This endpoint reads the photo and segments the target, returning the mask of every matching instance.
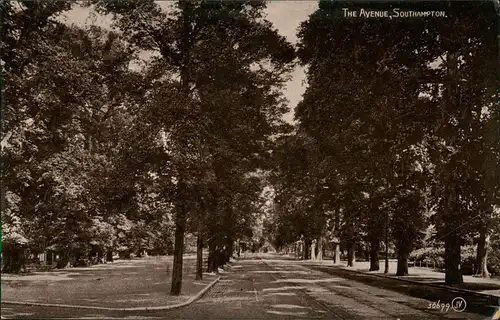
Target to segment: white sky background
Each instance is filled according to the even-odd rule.
[[[267,7],[267,19],[272,22],[279,33],[287,38],[293,44],[297,43],[297,38],[296,33],[300,23],[308,19],[309,15],[318,9],[318,1],[294,0],[284,0],[282,1],[269,1]],[[288,82],[284,92],[285,96],[289,101],[290,112],[285,115],[284,119],[289,122],[293,122],[293,111],[295,107],[300,100],[306,88],[304,68],[297,67],[292,74],[292,79]],[[111,19],[108,17],[92,15],[90,9],[77,6],[66,14],[66,21],[69,23],[74,23],[82,26],[87,23],[90,24],[95,24],[106,28],[110,28]],[[168,5],[166,0],[162,6]]]

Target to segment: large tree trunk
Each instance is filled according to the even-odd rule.
[[[218,268],[219,264],[218,259],[218,254],[215,242],[212,240],[209,245],[209,249],[208,262],[207,272],[211,273],[213,272],[218,273]]]
[[[459,284],[463,284],[463,278],[461,270],[461,250],[460,239],[452,234],[445,238],[445,270],[446,274],[445,277],[445,283],[449,285]]]
[[[229,263],[232,256],[233,246],[233,241],[231,236],[229,236],[226,241],[226,244],[224,252],[223,251],[224,257],[224,264],[225,264]]]
[[[409,274],[408,269],[408,258],[409,254],[405,251],[403,250],[398,251],[397,268],[396,276],[406,276]]]
[[[184,240],[186,217],[185,207],[182,202],[179,206],[179,210],[176,213],[176,218],[175,223],[176,227],[175,232],[174,253],[174,257],[172,275],[171,291],[171,295],[180,295],[182,287],[183,258],[184,244]]]
[[[224,266],[226,264],[230,261],[230,258],[229,249],[227,245],[225,247],[224,245],[222,252],[221,251],[222,259],[222,264],[220,265]]]
[[[229,256],[228,262],[230,262],[230,259],[233,258],[234,248],[234,242],[231,236],[229,243],[228,244],[228,258]]]
[[[443,214],[445,231],[452,230],[450,234],[448,231],[444,239],[445,243],[445,283],[449,285],[459,284],[463,284],[463,278],[461,270],[461,240],[457,232],[451,229],[456,229],[457,225],[460,221],[457,221],[457,200],[459,196],[459,192],[457,189],[457,182],[455,181],[454,174],[458,169],[456,156],[452,156],[445,169],[446,175],[441,178],[446,185],[444,192],[446,202]],[[452,114],[459,109],[460,97],[460,82],[458,52],[454,48],[450,48],[446,58],[447,80],[444,86],[443,99],[443,105],[441,108],[441,130],[445,129],[449,124],[449,114]],[[452,133],[444,133],[444,139],[447,145],[454,146],[457,138],[456,134]],[[455,22],[458,23],[458,18],[455,18]]]
[[[171,295],[180,295],[182,287],[183,257],[184,245],[184,238],[186,219],[186,208],[184,203],[187,199],[184,173],[181,168],[179,173],[177,205],[178,209],[176,213],[175,224],[176,228],[175,232],[174,255],[174,259],[171,286]],[[191,48],[192,20],[191,22],[192,6],[188,0],[178,1],[181,8],[182,22],[183,22],[181,48],[183,63],[180,71],[181,85],[182,91],[187,101],[190,97],[190,78]],[[182,166],[183,164],[178,164]]]
[[[109,262],[113,262],[113,253],[112,249],[108,249],[106,253],[106,261]]]
[[[48,265],[52,265],[53,263],[54,258],[54,254],[52,250],[47,250],[46,253],[47,257],[46,264]]]
[[[481,229],[478,243],[477,248],[476,267],[477,269],[475,273],[478,276],[487,278],[490,277],[490,273],[488,272],[487,265],[488,251],[490,243],[490,236],[487,232],[487,225]]]
[[[218,273],[219,273],[219,268],[223,266],[224,264],[224,249],[221,245],[217,244],[215,245],[214,254],[214,262],[215,272]]]
[[[310,240],[306,240],[302,243],[304,243],[303,248],[303,260],[308,260],[310,256],[310,252],[311,242]]]
[[[347,266],[350,267],[354,267],[355,259],[355,241],[349,241],[348,248],[347,247],[348,253],[347,252],[348,257]]]
[[[322,259],[323,261],[323,253],[324,249],[323,242],[323,237],[320,237],[318,240],[318,251],[317,260],[321,261]]]
[[[195,280],[202,280],[203,278],[203,224],[201,221],[198,223],[197,238],[197,252],[196,271],[196,275]]]
[[[79,247],[71,251],[70,258],[70,263],[72,267],[77,267],[84,266],[83,261],[82,262],[83,255],[82,251],[84,251]]]
[[[379,271],[380,269],[379,256],[380,245],[380,241],[376,240],[373,240],[370,247],[370,267],[369,271]]]
[[[458,195],[455,183],[449,183],[447,193],[446,206],[445,210],[446,216],[445,225],[446,229],[443,231],[446,231],[452,228],[451,232],[447,232],[444,238],[445,246],[445,253],[444,257],[445,269],[445,283],[449,285],[463,284],[463,277],[461,269],[461,244],[462,240],[458,232],[461,231],[456,229],[456,219],[458,218],[454,212]]]

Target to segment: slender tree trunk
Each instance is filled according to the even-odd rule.
[[[377,240],[373,240],[370,247],[370,253],[369,251],[370,261],[370,267],[369,271],[379,271],[380,269],[379,256],[380,245],[380,241]]]
[[[463,284],[463,278],[461,270],[461,250],[460,239],[452,234],[446,237],[445,238],[445,273],[446,271],[445,279],[445,283],[450,285],[459,284]]]
[[[216,246],[215,253],[215,265],[216,273],[218,273],[218,269],[224,265],[224,255],[223,248],[220,246]]]
[[[386,217],[385,226],[385,259],[384,272],[386,275],[389,271],[389,212],[386,212],[386,214],[385,219]]]
[[[350,267],[354,267],[355,259],[355,241],[351,241],[353,240],[349,241],[348,250],[347,248],[348,252],[347,254],[348,256],[347,266]]]
[[[195,280],[202,280],[203,278],[203,223],[200,218],[200,221],[198,222],[197,239],[197,252],[196,271],[196,275]]]
[[[334,264],[340,264],[340,245],[337,241],[335,244],[334,242],[334,247],[333,258]]]
[[[233,256],[234,246],[234,242],[231,236],[228,243],[228,261],[226,262],[230,262],[230,260]]]
[[[338,204],[335,210],[334,233],[334,249],[333,256],[334,264],[338,265],[339,264],[341,263],[340,258],[340,222],[341,224],[340,217],[340,207]]]
[[[323,242],[323,237],[320,237],[318,240],[318,251],[317,260],[321,261],[322,259],[323,261],[323,253],[324,249]]]
[[[477,247],[477,251],[476,264],[477,267],[476,274],[478,276],[487,278],[490,277],[490,273],[488,272],[487,265],[488,252],[490,240],[490,236],[487,232],[487,226],[480,229],[480,235]]]
[[[97,252],[97,263],[103,263],[103,259],[104,253],[102,248],[99,248]]]
[[[316,260],[316,241],[312,241],[311,248],[311,254],[310,256],[311,260]]]
[[[408,269],[408,258],[409,254],[404,250],[400,250],[398,253],[397,265],[397,269],[396,276],[406,276],[409,274]]]
[[[230,255],[228,246],[226,245],[223,249],[222,256],[223,259],[221,260],[223,261],[222,264],[223,265],[227,264],[230,260]]]
[[[209,245],[208,259],[207,268],[207,272],[210,273],[215,271],[214,264],[214,252],[215,254],[214,246],[213,242],[210,242]]]

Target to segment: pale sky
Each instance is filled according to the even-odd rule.
[[[295,44],[297,41],[296,32],[300,23],[308,19],[309,15],[319,8],[317,1],[298,0],[285,0],[283,1],[269,1],[266,9],[268,20],[272,22],[281,35],[285,36],[290,42]],[[293,122],[293,111],[295,107],[300,100],[305,90],[305,84],[303,84],[305,77],[303,68],[297,67],[292,74],[292,78],[287,84],[284,94],[289,101],[290,112],[283,117],[289,122]],[[74,23],[78,25],[93,24],[108,28],[110,27],[111,19],[108,17],[92,15],[89,9],[77,6],[67,13],[65,20],[69,23]]]

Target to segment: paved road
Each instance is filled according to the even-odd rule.
[[[33,318],[48,318],[113,319],[117,318],[134,319],[275,319],[392,319],[473,319],[484,319],[484,316],[463,312],[442,312],[428,309],[430,301],[410,297],[384,289],[378,288],[308,268],[293,261],[252,259],[239,261],[232,266],[230,272],[222,274],[222,280],[207,293],[204,298],[187,307],[168,311],[132,312],[109,312],[71,309],[57,310],[48,308],[2,305],[2,316],[7,319],[18,318],[26,319]]]

